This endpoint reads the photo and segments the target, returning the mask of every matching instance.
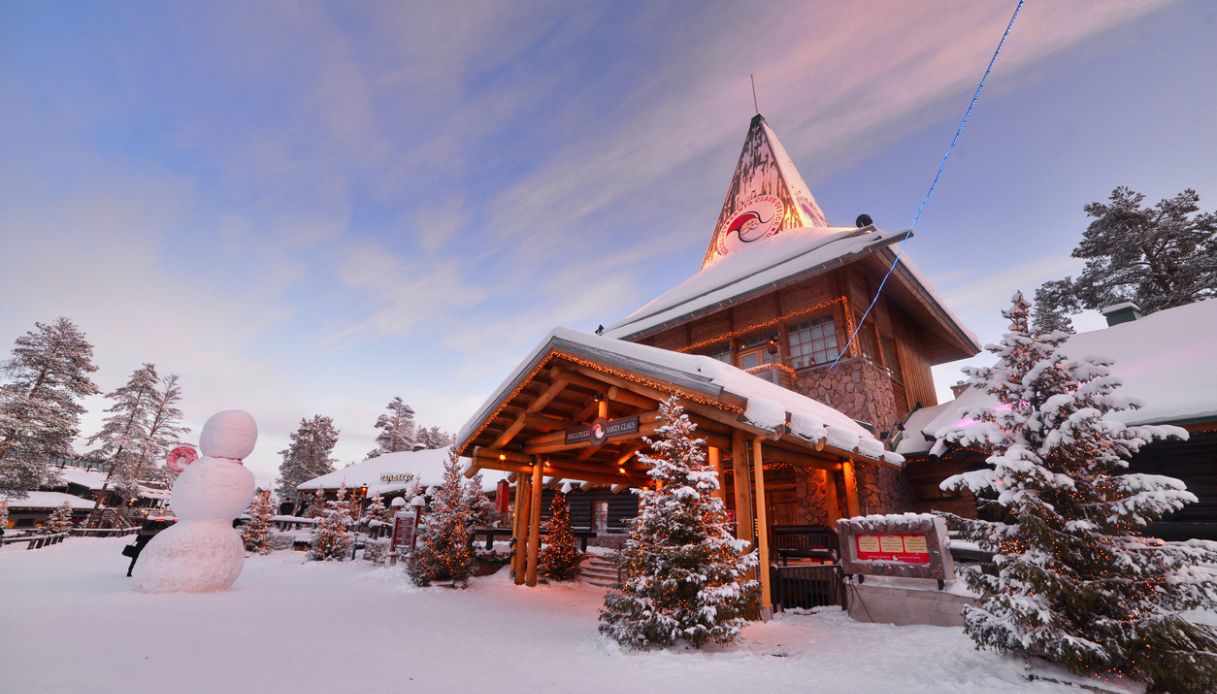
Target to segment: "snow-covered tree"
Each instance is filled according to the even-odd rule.
[[[313,518],[321,517],[325,514],[326,508],[325,490],[322,488],[318,488],[311,497],[309,504],[303,513],[304,517]]]
[[[416,442],[421,445],[426,449],[438,449],[453,445],[454,441],[454,436],[442,430],[437,426],[425,427],[417,427],[416,438]]]
[[[570,524],[569,509],[565,494],[560,492],[553,495],[551,503],[551,515],[546,527],[547,531],[545,544],[540,553],[538,569],[540,574],[552,579],[562,581],[574,580],[579,574],[581,557],[577,549],[576,541]]]
[[[281,498],[293,501],[297,500],[297,486],[316,477],[332,472],[336,461],[331,455],[340,433],[334,426],[332,417],[316,415],[311,418],[302,418],[298,430],[291,435],[291,440],[288,448],[279,452],[283,457],[279,472],[277,492]]]
[[[944,489],[967,488],[980,495],[988,492],[1007,523],[970,520],[946,514],[949,525],[996,556],[991,569],[966,572],[966,582],[981,597],[978,606],[964,608],[966,630],[979,647],[1042,657],[1065,665],[1075,672],[1118,674],[1144,680],[1156,690],[1176,692],[1205,691],[1217,678],[1217,630],[1186,621],[1178,611],[1217,601],[1217,575],[1200,565],[1217,563],[1217,542],[1166,543],[1140,534],[1147,523],[1197,500],[1179,480],[1156,475],[1127,473],[1129,458],[1148,442],[1169,437],[1187,438],[1185,430],[1169,426],[1126,426],[1108,415],[1140,406],[1119,394],[1120,381],[1110,374],[1110,361],[1099,358],[1070,359],[1059,351],[1064,333],[1035,336],[1029,326],[1030,306],[1018,293],[1006,315],[1011,326],[999,344],[987,348],[999,358],[993,367],[965,368],[972,385],[996,396],[998,406],[964,413],[973,423],[941,433],[937,451],[950,443],[990,449],[989,468],[950,477],[941,484]]]
[[[352,517],[345,484],[339,488],[336,501],[326,503],[326,511],[315,530],[312,541],[312,548],[308,556],[315,560],[345,560],[352,551],[352,539],[348,532]]]
[[[364,511],[363,522],[371,528],[376,526],[373,524],[378,523],[391,526],[394,512],[393,509],[386,505],[381,495],[375,495],[367,505]]]
[[[480,471],[473,478],[465,480],[462,495],[462,503],[467,513],[466,524],[467,528],[488,527],[492,522],[494,507],[483,490],[484,482]]]
[[[367,458],[373,458],[383,454],[412,450],[415,442],[415,433],[414,410],[399,397],[394,397],[386,407],[387,411],[379,416],[374,427],[380,430],[376,438],[377,447],[368,454]]]
[[[110,414],[104,419],[101,429],[87,441],[90,446],[100,445],[92,451],[91,455],[108,461],[109,470],[102,489],[114,488],[123,498],[136,498],[139,493],[139,472],[152,445],[149,439],[149,427],[160,396],[158,392],[159,378],[154,364],[146,363],[133,372],[127,383],[105,395],[114,403],[104,411]]]
[[[704,440],[693,437],[695,427],[673,396],[660,406],[662,424],[655,439],[646,439],[652,453],[639,454],[657,488],[639,490],[639,514],[630,524],[630,534],[619,559],[624,581],[620,589],[608,592],[600,618],[600,631],[630,648],[672,644],[682,639],[698,648],[709,642],[726,643],[735,639],[746,622],[745,614],[755,606],[756,579],[748,578],[757,565],[757,553],[748,551],[748,542],[733,538],[721,499],[712,495],[718,488],[717,474],[705,463]]]
[[[420,478],[416,477],[411,483],[404,497],[408,506],[414,506],[413,502],[417,499],[422,498],[425,507],[427,491]]]
[[[52,533],[60,533],[65,532],[71,529],[73,525],[72,520],[72,509],[70,502],[66,501],[54,510],[49,518],[46,526],[48,531]]]
[[[1108,203],[1092,202],[1083,209],[1093,219],[1072,255],[1087,261],[1080,276],[1046,283],[1036,295],[1037,305],[1044,299],[1054,308],[1070,313],[1131,301],[1148,313],[1217,296],[1217,213],[1201,213],[1197,191],[1188,189],[1151,207],[1142,206],[1146,196],[1121,185],[1112,192]]]
[[[270,520],[274,512],[274,506],[269,489],[255,495],[249,510],[250,520],[242,527],[242,537],[246,551],[265,555],[270,552]]]
[[[9,516],[9,507],[8,502],[5,498],[0,498],[0,533],[2,533],[7,527]]]
[[[445,463],[443,483],[436,489],[430,511],[424,515],[415,550],[411,557],[408,567],[409,574],[416,585],[425,586],[434,581],[452,580],[457,586],[464,586],[474,569],[474,556],[469,540],[467,521],[469,511],[464,502],[464,480],[460,460],[455,451],[451,451],[449,461]]]
[[[70,457],[74,455],[72,440],[79,434],[79,419],[86,409],[78,402],[85,397],[100,392],[89,375],[98,369],[92,362],[93,348],[84,335],[70,320],[61,317],[51,324],[35,323],[35,329],[16,339],[11,357],[0,364],[4,382],[0,387],[0,492],[23,498],[27,491],[38,488],[48,478],[48,460],[53,456]]]
[[[1035,292],[1035,308],[1032,326],[1036,335],[1042,335],[1058,331],[1070,334],[1076,333],[1070,318],[1062,307],[1062,300],[1059,294],[1062,288],[1050,282],[1042,285]]]
[[[142,455],[142,460],[136,474],[139,479],[156,479],[170,486],[177,476],[164,462],[165,456],[170,449],[180,443],[182,436],[191,430],[182,423],[183,414],[177,404],[182,397],[178,374],[169,374],[163,378],[157,391],[147,428],[146,447]]]

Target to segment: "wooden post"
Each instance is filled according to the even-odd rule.
[[[762,620],[767,620],[772,612],[772,603],[769,570],[769,559],[767,513],[765,498],[762,447],[762,440],[760,436],[754,437],[752,447],[756,494],[757,536],[760,564],[759,568],[761,592],[760,601],[760,612]]]
[[[820,470],[821,479],[823,483],[823,487],[826,498],[826,510],[828,525],[835,528],[836,521],[841,517],[839,507],[837,486],[834,473],[830,470]]]
[[[715,472],[718,483],[718,489],[714,492],[714,496],[725,502],[725,481],[720,458],[721,454],[719,448],[711,446],[708,449],[708,458],[711,469]]]
[[[516,494],[514,509],[515,516],[513,525],[516,544],[512,567],[515,584],[522,585],[525,581],[525,560],[528,544],[528,515],[530,511],[528,483],[532,482],[521,473],[517,473]]]
[[[542,497],[543,461],[538,457],[534,457],[533,461],[529,542],[527,560],[526,583],[530,587],[536,585],[537,581],[538,558],[540,543],[540,522]]]
[[[843,463],[843,470],[845,482],[845,488],[847,504],[847,511],[850,517],[861,516],[858,492],[856,474],[853,461],[848,461]]]
[[[750,493],[749,489],[751,482],[747,466],[747,454],[745,438],[743,432],[738,430],[732,430],[732,453],[735,511],[737,527],[737,538],[753,542],[753,519]]]
[[[599,396],[598,406],[597,410],[599,418],[603,418],[607,419],[608,415],[608,400],[607,396]]]

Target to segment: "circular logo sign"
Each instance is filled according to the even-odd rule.
[[[776,233],[783,219],[784,206],[778,197],[771,195],[761,195],[751,199],[735,214],[727,220],[717,235],[717,250],[719,255],[724,255],[735,249]]]
[[[607,426],[607,420],[603,418],[597,418],[591,425],[591,437],[594,444],[598,446],[604,443],[608,435]]]

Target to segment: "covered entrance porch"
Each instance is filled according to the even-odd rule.
[[[772,609],[774,592],[768,568],[775,560],[772,516],[792,502],[823,509],[826,524],[859,512],[857,465],[901,465],[901,460],[850,418],[820,403],[708,357],[688,355],[560,328],[549,335],[484,404],[458,435],[458,452],[471,458],[470,476],[482,469],[508,471],[515,486],[512,532],[516,548],[511,569],[517,584],[536,585],[541,535],[542,492],[547,485],[559,486],[567,481],[587,487],[604,486],[619,494],[651,483],[636,455],[659,427],[659,402],[675,394],[707,443],[709,465],[719,474],[720,497],[736,522],[736,535],[752,543],[760,553],[761,606],[764,613]],[[786,498],[779,506],[772,503],[776,495]],[[793,477],[805,480],[790,487]]]

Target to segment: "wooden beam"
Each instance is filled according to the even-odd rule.
[[[602,449],[595,447],[589,447],[582,450],[575,456],[574,460],[577,462],[583,462],[590,458]]]
[[[821,470],[818,472],[822,483],[826,499],[826,508],[828,524],[832,528],[836,529],[836,522],[840,517],[837,487],[834,472],[831,470]]]
[[[711,469],[715,472],[718,483],[718,487],[714,492],[713,496],[725,502],[725,481],[720,460],[720,448],[711,445],[708,449],[708,462]]]
[[[630,485],[619,484],[611,486],[610,490],[612,494],[618,494],[631,488]]]
[[[847,510],[850,517],[855,517],[861,515],[858,493],[855,467],[853,461],[845,461],[842,466],[845,482],[845,488],[847,504]]]
[[[527,413],[520,413],[515,419],[492,444],[491,448],[501,448],[510,442],[525,426],[527,422]]]
[[[607,395],[610,400],[633,407],[646,410],[652,410],[657,408],[658,402],[650,398],[642,396],[624,389],[617,386],[613,386],[607,390]]]
[[[752,543],[754,539],[753,530],[753,519],[749,486],[751,482],[747,467],[747,449],[744,435],[742,431],[737,430],[732,433],[732,453],[735,511],[737,526],[736,537]]]
[[[538,464],[544,476],[592,482],[611,485],[624,483],[637,486],[643,484],[647,479],[638,467],[628,468],[624,475],[616,467],[592,465],[579,465],[557,461],[551,461],[546,464]],[[531,475],[534,469],[532,466],[496,460],[482,461],[481,468]]]
[[[531,483],[530,527],[528,552],[527,559],[526,584],[531,587],[536,585],[537,581],[538,562],[540,542],[540,525],[542,494],[542,465],[540,460],[535,460],[533,467]]]
[[[524,453],[531,455],[550,453],[567,450],[575,450],[595,446],[593,442],[588,441],[572,444],[565,443],[566,430],[535,436],[524,442]],[[637,415],[639,419],[640,429],[638,436],[652,435],[658,427],[659,414],[657,410]],[[631,440],[624,437],[616,440]]]
[[[532,427],[550,430],[554,430],[563,429],[570,425],[565,420],[540,414],[530,413],[525,413],[525,421],[527,426]]]
[[[753,463],[756,493],[757,541],[759,547],[761,596],[760,601],[761,618],[767,620],[772,611],[772,603],[769,570],[769,557],[767,511],[765,498],[763,453],[761,437],[754,437],[752,441]]]
[[[597,401],[597,417],[607,419],[609,416],[608,399],[602,394]]]
[[[516,585],[522,585],[525,581],[525,560],[528,543],[528,515],[530,507],[528,496],[528,485],[530,481],[525,478],[523,474],[517,474],[516,497],[514,506],[513,533],[516,540],[515,553],[512,558],[512,567],[513,579]]]

